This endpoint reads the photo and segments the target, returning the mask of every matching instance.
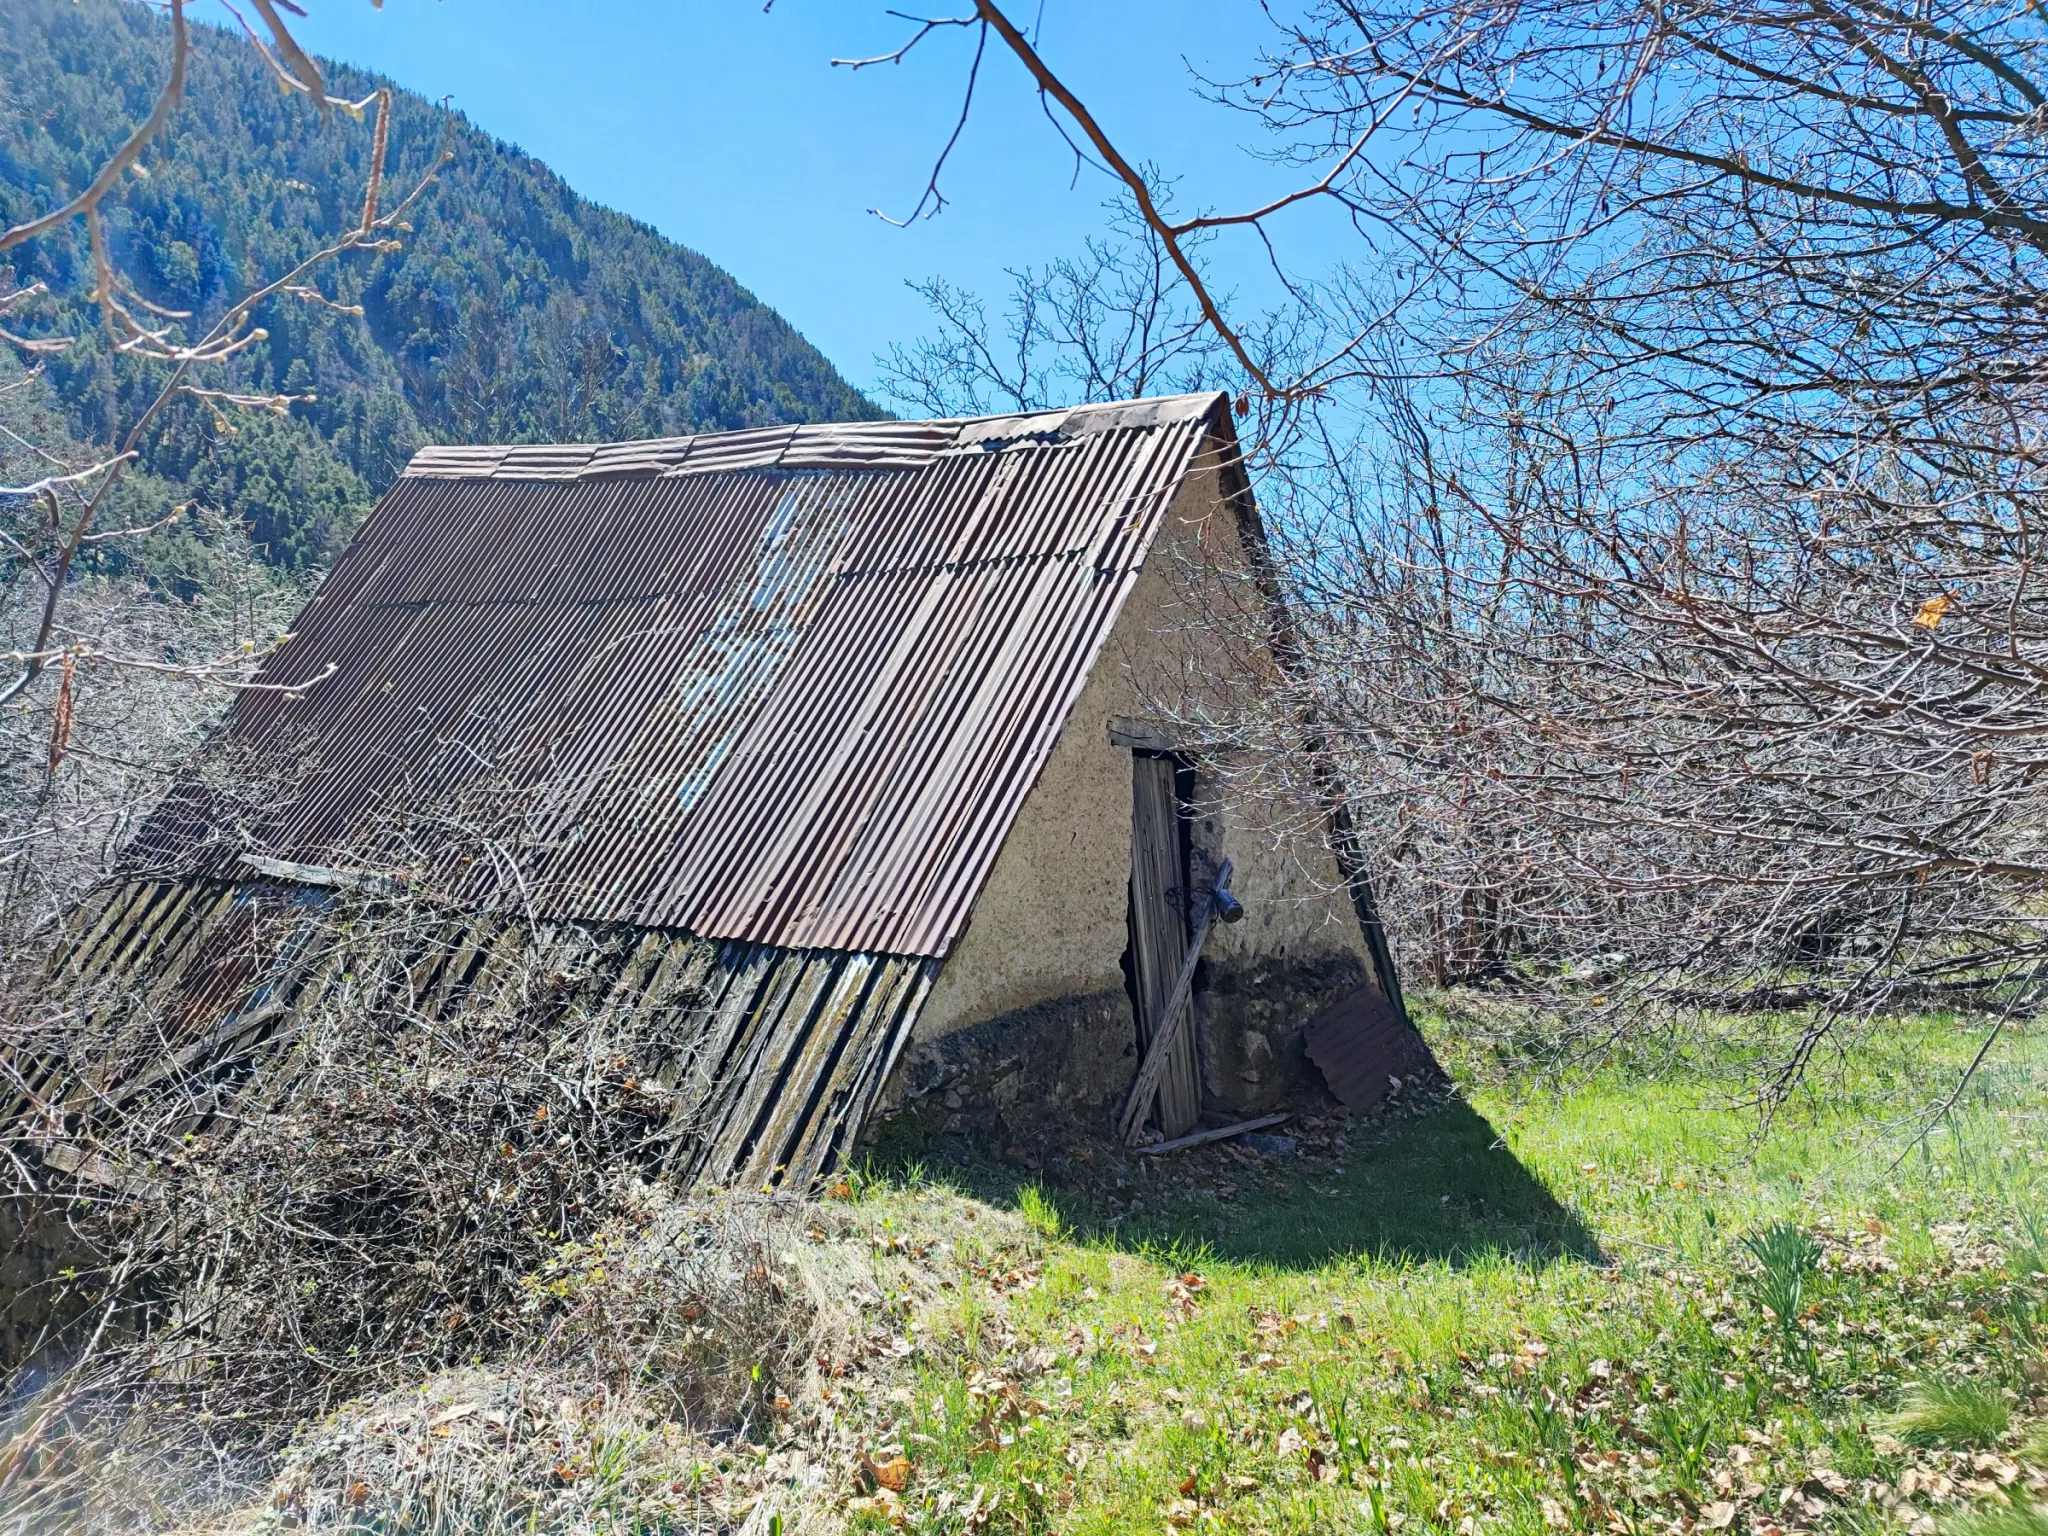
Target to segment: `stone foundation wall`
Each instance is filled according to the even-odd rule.
[[[1001,1154],[1013,1146],[1111,1137],[1114,1117],[1135,1078],[1138,1063],[1132,1003],[1121,989],[1043,1003],[914,1044],[906,1051],[865,1140],[869,1150],[886,1157],[913,1158],[953,1151]],[[1204,1117],[1213,1124],[1247,1118],[1327,1092],[1303,1046],[1305,1024],[1322,1008],[1347,994],[1366,978],[1359,956],[1339,953],[1312,960],[1209,967],[1198,972],[1193,1022],[1205,1080]]]
[[[1000,1152],[1012,1144],[1098,1128],[1106,1137],[1113,1113],[1137,1072],[1135,1029],[1129,995],[1120,990],[1042,1003],[912,1045],[899,1064],[866,1139],[871,1149],[885,1155],[920,1155],[954,1141],[975,1150]]]
[[[1205,966],[1195,996],[1195,1021],[1203,1076],[1205,1116],[1229,1121],[1267,1113],[1303,1095],[1326,1092],[1320,1073],[1307,1058],[1303,1042],[1306,1023],[1325,1007],[1350,993],[1366,980],[1366,967],[1358,955],[1341,952],[1307,960],[1276,960],[1224,966]]]

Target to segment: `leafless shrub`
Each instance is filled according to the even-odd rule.
[[[79,1390],[76,1366],[26,1402],[1,1456],[14,1474],[0,1497],[0,1532],[127,1530],[139,1525],[234,1529],[252,1512],[307,1530],[576,1531],[599,1529],[733,1530],[746,1510],[755,1479],[717,1466],[728,1443],[764,1438],[779,1387],[799,1378],[813,1335],[809,1298],[778,1256],[790,1238],[788,1215],[769,1203],[679,1207],[642,1188],[613,1221],[581,1242],[566,1243],[524,1282],[517,1341],[484,1359],[411,1377],[380,1373],[377,1386],[323,1414],[291,1422],[201,1391],[178,1377],[120,1394]],[[59,1402],[61,1418],[44,1423],[38,1414]]]
[[[2033,1007],[2043,955],[2040,789],[2027,743],[2038,730],[2038,629],[2024,525],[1928,505],[1895,479],[1896,509],[1874,507],[1863,491],[1766,498],[1739,484],[1653,508],[1624,470],[1612,475],[1532,410],[1523,430],[1490,450],[1442,422],[1411,418],[1409,451],[1379,511],[1292,552],[1312,665],[1297,695],[1323,717],[1410,959],[1439,983],[1485,979],[1577,1000],[1588,1044],[1625,1025],[1697,1007],[1756,1011],[1759,1025],[1794,1017],[1765,1100],[1789,1090],[1821,1044],[1848,1045],[1859,1022],[1886,1008],[1954,1005],[2004,1013]]]
[[[616,1528],[721,1529],[734,1522],[732,1489],[708,1460],[729,1438],[765,1438],[776,1396],[801,1377],[813,1330],[801,1281],[777,1257],[792,1224],[784,1210],[767,1204],[678,1207],[643,1188],[629,1210],[585,1241],[564,1245],[523,1283],[526,1326],[520,1346],[488,1366],[466,1366],[343,1409],[295,1439],[268,1491],[268,1500],[318,1530],[371,1512],[387,1524],[470,1530],[584,1529],[607,1520]]]
[[[669,1474],[603,1497],[670,1500],[677,1510],[702,1505],[705,1490],[674,1469],[710,1440],[760,1434],[805,1368],[813,1303],[776,1254],[784,1219],[770,1202],[681,1208],[651,1185],[667,1120],[650,1077],[665,1043],[642,1039],[632,1015],[587,1006],[616,943],[574,929],[540,934],[395,896],[331,903],[308,896],[251,927],[241,943],[297,1001],[274,1025],[193,1023],[169,1003],[152,1015],[145,978],[122,978],[113,995],[59,994],[13,1032],[9,1062],[61,1065],[42,1079],[75,1089],[7,1159],[3,1214],[11,1237],[16,1420],[0,1457],[0,1527],[34,1528],[41,1511],[62,1510],[64,1529],[129,1506],[97,1468],[126,1465],[202,1509],[243,1498],[302,1424],[319,1424],[349,1400],[376,1400],[300,1443],[276,1496],[309,1516],[395,1518],[423,1501],[505,1495],[504,1520],[582,1509],[595,1484],[644,1451]],[[475,1424],[405,1420],[417,1382],[480,1371]]]
[[[1447,0],[1418,7],[1325,0],[1274,10],[1270,49],[1211,94],[1263,133],[1270,158],[1306,168],[1297,187],[1254,208],[1179,218],[995,0],[952,25],[1015,53],[1074,142],[1129,193],[1147,239],[1244,379],[1248,451],[1292,604],[1296,664],[1271,713],[1229,735],[1279,780],[1339,785],[1410,969],[1431,981],[1506,984],[1551,998],[1586,1047],[1705,1008],[1746,1010],[1773,1039],[1766,1104],[1880,1010],[1956,1004],[1998,1021],[2039,1003],[2047,880],[2035,740],[2048,730],[2035,526],[2042,493],[2039,362],[2048,190],[2041,156],[2042,42],[2032,13],[2008,4],[1670,7],[1603,0]],[[1203,242],[1248,235],[1285,281],[1303,345],[1265,351],[1197,259]],[[1306,277],[1287,261],[1287,219],[1309,204],[1339,213],[1359,235],[1354,261]],[[940,319],[958,333],[979,322],[955,297]]]

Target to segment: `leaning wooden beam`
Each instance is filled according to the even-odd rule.
[[[1234,1137],[1278,1124],[1290,1118],[1290,1113],[1280,1112],[1223,1127],[1198,1131],[1176,1139],[1136,1148],[1139,1155],[1155,1156]]]
[[[1191,1012],[1190,994],[1194,972],[1210,930],[1214,922],[1234,923],[1242,919],[1243,907],[1228,890],[1234,863],[1225,858],[1202,902],[1202,915],[1182,961],[1161,1018],[1160,1026],[1149,1044],[1131,1095],[1118,1121],[1119,1136],[1133,1146],[1155,1098],[1169,1052],[1178,1033],[1184,1014]]]
[[[1128,1145],[1133,1143],[1152,1105],[1173,1044],[1178,1034],[1183,1016],[1191,1012],[1190,997],[1193,975],[1211,925],[1210,911],[1205,911],[1187,948],[1156,1032],[1149,1044],[1133,1088],[1118,1123],[1118,1134]]]

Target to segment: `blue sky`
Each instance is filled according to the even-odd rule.
[[[1089,168],[1079,175],[1016,62],[991,42],[973,117],[944,177],[950,204],[938,218],[896,230],[866,210],[908,213],[956,119],[973,39],[965,29],[933,34],[906,63],[855,72],[830,66],[832,57],[887,52],[908,34],[875,0],[723,0],[384,0],[320,0],[294,29],[312,50],[383,72],[427,98],[450,97],[475,123],[552,165],[582,194],[635,216],[714,260],[798,327],[857,385],[871,385],[876,355],[931,328],[907,281],[939,274],[994,301],[1008,287],[1001,270],[1068,253],[1102,226],[1110,182]],[[1127,153],[1178,177],[1181,204],[1232,207],[1282,186],[1287,175],[1257,159],[1255,124],[1197,99],[1189,68],[1225,76],[1244,72],[1269,32],[1252,0],[1042,0],[1013,0],[1012,17],[1039,23],[1042,52],[1098,114]],[[1223,272],[1253,298],[1266,287],[1254,252],[1220,252]],[[1292,256],[1315,266],[1315,231],[1302,227]]]

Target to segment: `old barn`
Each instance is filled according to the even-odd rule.
[[[1341,1097],[1363,1106],[1417,1053],[1360,870],[1344,868],[1342,811],[1233,770],[1230,722],[1273,670],[1280,617],[1225,398],[1197,395],[991,419],[805,426],[597,446],[426,448],[379,504],[190,779],[132,842],[124,873],[79,914],[57,966],[79,1007],[135,1020],[109,1060],[52,1066],[28,1090],[47,1155],[62,1164],[67,1120],[82,1104],[185,1084],[178,1112],[201,1130],[357,972],[346,952],[383,910],[416,912],[404,1003],[414,1017],[491,1006],[509,987],[544,988],[563,1021],[609,1020],[640,1054],[623,1069],[667,1175],[690,1183],[797,1184],[833,1167],[883,1118],[928,1138],[1008,1139],[1036,1120],[1155,1140],[1263,1113],[1322,1070]],[[1151,1090],[1129,1102],[1147,1057]]]

